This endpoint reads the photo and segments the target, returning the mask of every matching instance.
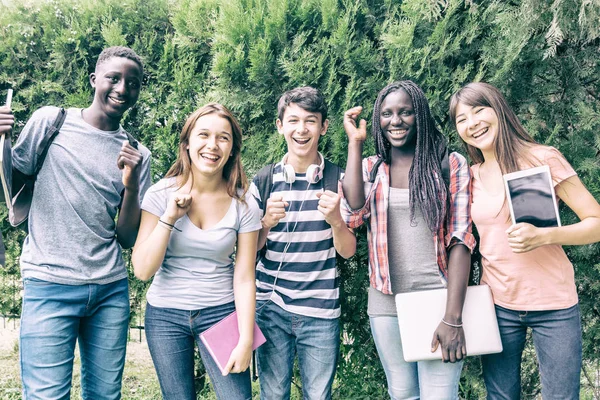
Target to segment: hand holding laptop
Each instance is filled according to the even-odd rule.
[[[431,352],[433,353],[437,351],[438,347],[441,347],[441,354],[443,362],[449,362],[453,363],[461,360],[466,357],[467,353],[466,348],[466,343],[464,331],[461,326],[454,327],[442,322],[440,322],[433,336]]]

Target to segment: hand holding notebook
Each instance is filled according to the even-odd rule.
[[[200,338],[213,358],[223,375],[226,370],[226,367],[233,351],[238,344],[240,338],[238,325],[237,312],[234,312],[201,334]],[[252,346],[252,350],[254,350],[267,341],[256,323],[254,325],[254,337]]]

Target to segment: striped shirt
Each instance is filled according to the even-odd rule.
[[[367,227],[369,260],[368,265],[371,286],[386,294],[392,294],[391,280],[389,274],[388,245],[387,236],[389,184],[389,165],[381,162],[374,183],[369,183],[369,174],[377,159],[377,155],[363,159],[363,178],[366,196],[365,205],[361,209],[351,210],[342,192],[341,210],[342,216],[350,228],[356,228],[368,221]],[[475,239],[472,233],[472,222],[470,210],[471,204],[471,178],[470,169],[465,158],[457,153],[449,153],[450,175],[449,193],[450,199],[450,208],[447,213],[445,221],[433,235],[439,273],[442,280],[446,284],[447,274],[448,250],[457,243],[464,244],[472,251],[475,246]]]
[[[336,254],[331,226],[326,222],[323,214],[317,209],[318,201],[316,194],[323,191],[323,179],[313,185],[307,182],[305,174],[296,173],[296,181],[292,184],[285,183],[282,171],[282,164],[278,163],[274,166],[271,193],[282,195],[284,200],[289,203],[285,216],[275,227],[271,228],[267,238],[265,255],[258,260],[256,269],[257,291],[257,300],[271,300],[288,312],[306,316],[331,319],[340,317],[339,288],[339,276],[336,266]],[[256,177],[249,190],[255,196],[263,215],[266,207],[266,200],[260,198]]]

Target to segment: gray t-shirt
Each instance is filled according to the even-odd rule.
[[[443,288],[444,284],[439,275],[433,235],[429,229],[419,208],[415,208],[415,225],[410,222],[409,190],[390,187],[389,198],[387,232],[389,245],[388,249],[390,266],[390,278],[394,295],[384,294],[374,288],[370,287],[368,297],[368,316],[397,316],[394,294]]]
[[[115,131],[102,131],[86,123],[81,116],[81,109],[69,109],[63,125],[50,147],[42,168],[37,177],[28,223],[29,233],[24,242],[20,261],[22,277],[39,279],[50,282],[73,285],[88,284],[106,284],[128,277],[119,245],[116,238],[116,217],[124,186],[122,182],[122,171],[117,166],[117,161],[122,144],[128,138],[122,127]],[[55,107],[44,107],[35,111],[21,133],[13,150],[13,166],[26,174],[32,174],[37,160],[36,152],[43,137],[55,120],[59,109]],[[150,151],[140,144],[139,149],[143,157],[140,178],[140,198],[150,185]]]
[[[228,303],[234,300],[233,287],[234,257],[238,234],[261,230],[259,209],[252,195],[247,193],[245,197],[246,204],[233,199],[225,216],[214,226],[208,229],[201,229],[194,225],[186,214],[175,223],[175,228],[171,233],[163,262],[156,274],[147,295],[147,300],[153,307],[172,308],[183,310],[196,310]],[[165,212],[170,194],[178,189],[174,178],[168,178],[160,181],[149,189],[142,204],[142,209],[159,217]]]

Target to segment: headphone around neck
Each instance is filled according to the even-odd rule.
[[[311,164],[307,169],[306,174],[306,178],[309,184],[315,184],[319,182],[323,177],[324,163],[324,158],[320,152],[318,152],[321,161],[320,164]],[[282,160],[282,165],[284,181],[290,184],[294,183],[296,179],[296,173],[292,165],[286,164],[288,155],[286,152]]]

